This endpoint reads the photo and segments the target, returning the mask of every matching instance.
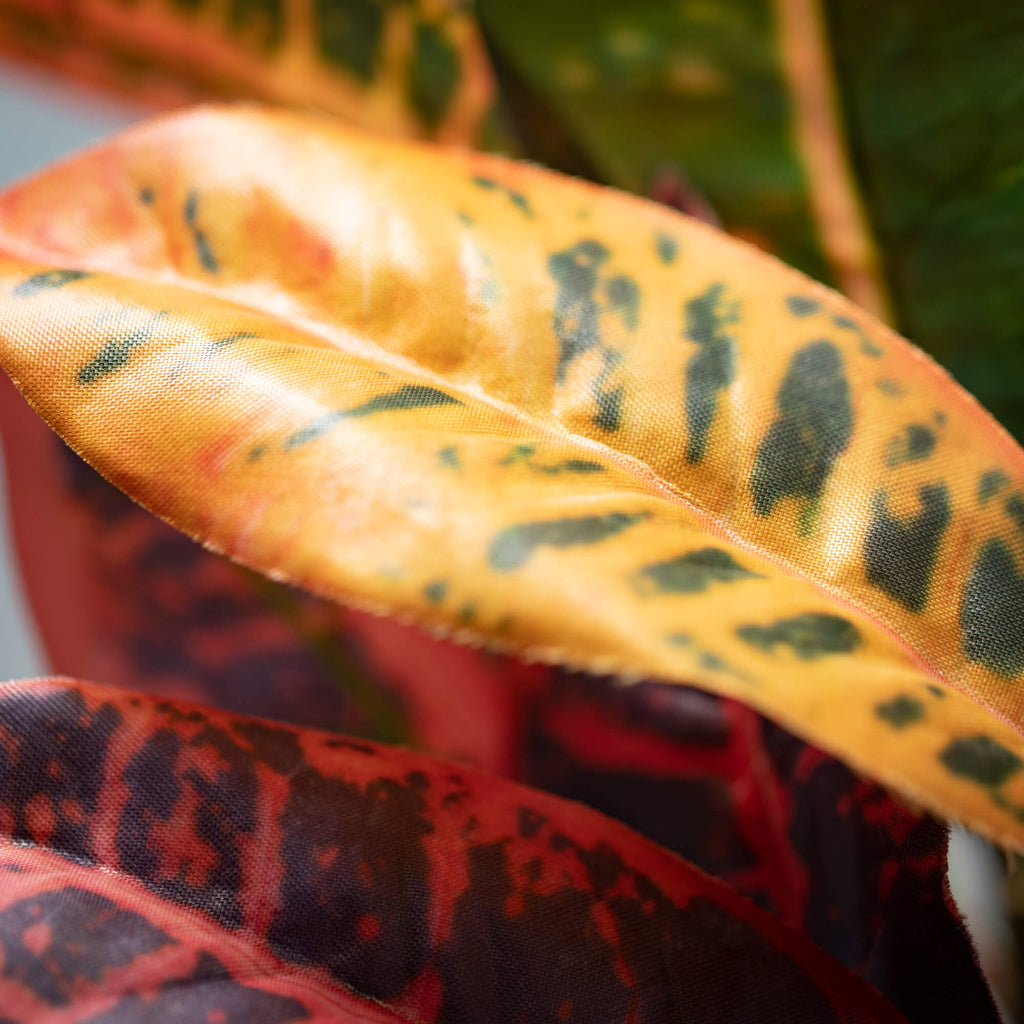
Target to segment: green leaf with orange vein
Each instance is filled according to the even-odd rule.
[[[60,434],[115,483],[181,529],[242,562],[330,597],[521,654],[600,671],[688,682],[741,699],[916,800],[1015,846],[1024,846],[1024,751],[1016,693],[1024,663],[1020,618],[1024,454],[973,401],[918,352],[844,300],[746,247],[662,207],[495,158],[376,140],[299,115],[211,109],[154,122],[9,191],[0,202],[2,365]]]

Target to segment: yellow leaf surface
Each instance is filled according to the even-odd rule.
[[[977,404],[921,353],[838,296],[749,247],[654,204],[490,156],[373,139],[315,118],[249,109],[208,109],[155,121],[40,175],[0,198],[0,361],[54,429],[115,483],[183,530],[244,563],[342,601],[525,655],[596,670],[690,682],[743,700],[923,804],[1024,849],[1024,629],[1024,454]]]

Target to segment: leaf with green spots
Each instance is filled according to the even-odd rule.
[[[416,0],[164,0],[147,4],[125,0],[91,0],[69,16],[61,6],[14,0],[0,0],[0,52],[119,95],[134,105],[160,110],[190,102],[246,99],[324,112],[388,136],[441,138],[451,143],[509,151],[515,144],[502,115],[491,64],[475,14],[467,5]],[[143,187],[143,203],[154,201],[150,182]]]
[[[1024,847],[1024,772],[1006,778],[999,803],[949,768],[940,754],[964,736],[984,736],[1024,761],[1019,689],[1024,663],[1019,626],[1024,562],[1014,496],[1024,493],[1024,454],[938,369],[852,304],[705,225],[661,206],[495,157],[367,137],[332,120],[251,108],[200,110],[147,124],[15,187],[0,199],[0,362],[63,437],[115,483],[176,527],[236,561],[321,596],[542,661],[703,688],[741,700],[916,801]],[[937,439],[931,454],[890,463],[895,437],[903,454],[921,452],[909,425],[926,427]],[[996,467],[1007,479],[984,503],[977,498],[980,479]],[[898,728],[910,707],[900,697],[924,701],[926,717]],[[679,244],[671,264],[658,255],[659,234]],[[203,266],[195,231],[216,257],[217,274]],[[480,302],[481,280],[501,282],[492,304]],[[792,296],[813,300],[815,309],[796,316]],[[899,384],[899,398],[884,395],[879,379]],[[21,291],[27,279],[57,285]],[[529,197],[529,217],[511,195]]]
[[[508,527],[495,537],[489,549],[488,561],[493,568],[501,572],[510,572],[524,565],[537,548],[548,546],[560,548],[595,544],[622,531],[647,518],[647,513],[632,514],[614,512],[601,515],[530,522]]]
[[[812,660],[853,651],[861,644],[861,634],[852,622],[839,616],[820,614],[805,614],[766,625],[742,625],[737,630],[737,634],[743,641],[768,653],[774,653],[778,646],[786,648],[802,660]]]
[[[752,578],[760,578],[758,574],[744,567],[728,551],[711,547],[681,555],[671,560],[643,567],[635,576],[636,584],[640,590],[648,592],[698,593],[715,583],[729,583]]]
[[[827,4],[640,0],[631,4],[569,0],[558,5],[488,0],[480,11],[504,90],[529,93],[532,103],[517,117],[522,126],[542,121],[548,128],[536,141],[523,129],[529,152],[552,166],[652,197],[666,172],[687,179],[716,209],[726,230],[752,240],[883,316],[936,357],[1017,436],[1024,438],[1024,354],[1018,335],[1024,316],[1024,290],[1017,286],[1024,250],[1024,141],[1016,128],[1024,112],[1016,71],[1024,61],[1024,39],[1014,5],[991,0],[978,4],[911,0],[895,10],[886,0],[837,0]],[[879,358],[886,347],[866,338],[864,353]]]

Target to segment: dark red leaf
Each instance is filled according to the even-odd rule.
[[[66,1004],[72,1021],[187,1019],[189,980],[230,979],[250,990],[237,998],[266,1001],[266,1020],[302,1019],[297,1008],[268,1001],[306,986],[309,1016],[322,993],[355,994],[412,1022],[603,1022],[781,1022],[898,1021],[899,1016],[861,981],[737,894],[622,826],[583,807],[451,764],[357,741],[79,683],[46,680],[6,685],[0,692],[0,821],[15,879],[28,867],[49,880],[5,885],[0,930],[5,950],[0,1006],[15,1006],[19,1021],[46,1019],[47,1007]],[[172,1017],[159,1017],[153,1004],[173,977],[182,993]],[[49,851],[47,866],[19,861],[25,848]],[[183,908],[196,924],[196,939],[179,938]],[[184,946],[172,969],[159,953],[173,941]],[[347,1008],[335,1020],[383,1020],[378,1011],[361,1017]],[[248,961],[231,959],[239,944],[252,953]]]

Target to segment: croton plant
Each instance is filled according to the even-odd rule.
[[[0,686],[0,1020],[5,1024],[282,1024],[293,1021],[435,1024],[810,1024],[1000,1020],[946,882],[947,818],[1024,850],[1024,451],[974,398],[883,321],[900,326],[954,368],[1014,430],[1021,426],[1024,211],[1020,115],[1024,32],[1012,4],[778,0],[579,2],[412,0],[0,0],[0,49],[161,108],[215,98],[259,101],[174,110],[12,186],[0,198],[0,364],[13,381],[0,402],[14,538],[29,599],[54,677]],[[847,298],[763,251],[769,250],[841,289]]]

